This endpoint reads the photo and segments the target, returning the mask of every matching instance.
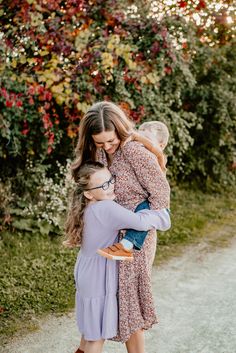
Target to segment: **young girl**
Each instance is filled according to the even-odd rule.
[[[118,282],[117,261],[109,261],[105,258],[98,255],[96,252],[99,247],[106,247],[113,244],[117,239],[119,229],[133,228],[139,230],[148,230],[154,228],[164,231],[170,228],[170,219],[168,214],[165,209],[158,211],[143,210],[135,214],[115,202],[114,186],[115,178],[104,165],[98,162],[88,162],[80,167],[77,177],[77,185],[74,191],[71,205],[69,211],[66,226],[66,230],[67,238],[63,245],[70,247],[80,246],[80,251],[75,265],[74,272],[76,287],[76,314],[78,326],[83,338],[82,345],[77,352],[94,353],[101,353],[104,340],[116,336],[118,328],[118,317],[117,296]]]

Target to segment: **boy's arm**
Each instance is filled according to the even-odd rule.
[[[165,174],[166,172],[166,160],[162,150],[159,148],[153,145],[151,141],[147,138],[143,136],[136,132],[133,132],[131,136],[130,137],[130,141],[134,141],[142,143],[144,146],[146,148],[156,156],[161,169]]]
[[[170,187],[165,175],[161,170],[159,165],[156,161],[155,156],[143,146],[135,141],[131,141],[123,147],[123,153],[126,159],[131,165],[136,175],[138,181],[141,185],[149,194],[148,199],[153,210],[159,210],[165,208],[169,208],[170,196]]]

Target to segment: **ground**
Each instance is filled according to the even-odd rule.
[[[234,353],[236,349],[236,337],[234,333],[236,325],[236,303],[235,299],[236,287],[236,239],[233,235],[235,229],[228,227],[225,231],[230,236],[225,244],[220,248],[211,245],[211,239],[185,248],[181,256],[173,258],[167,263],[153,268],[153,288],[157,310],[160,322],[146,333],[146,353]],[[40,329],[23,337],[16,337],[0,349],[0,353],[73,353],[78,346],[79,337],[73,312],[60,316],[50,316],[38,322]],[[104,347],[104,353],[122,353],[126,351],[124,345],[113,342],[107,342]]]

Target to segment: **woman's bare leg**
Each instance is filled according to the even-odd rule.
[[[85,353],[102,353],[103,346],[104,342],[104,340],[100,340],[96,341],[86,341],[85,349]]]
[[[144,332],[143,330],[139,330],[132,334],[131,336],[127,342],[126,343],[127,352],[130,353],[145,353],[145,343]]]

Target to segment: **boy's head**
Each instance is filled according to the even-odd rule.
[[[146,122],[140,125],[139,130],[140,133],[151,140],[152,141],[154,145],[158,145],[163,151],[167,145],[169,137],[169,131],[167,127],[163,122],[157,121],[149,121],[151,122]]]

